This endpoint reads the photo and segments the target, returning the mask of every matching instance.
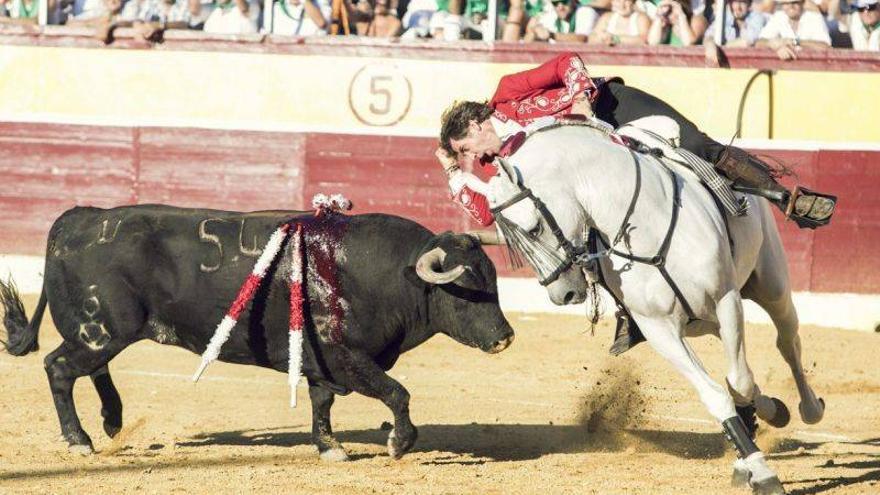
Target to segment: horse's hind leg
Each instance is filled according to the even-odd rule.
[[[103,426],[106,434],[112,438],[122,429],[122,404],[120,396],[112,380],[109,372],[108,365],[105,365],[89,375],[96,389],[102,403],[101,414],[104,419]]]
[[[801,343],[798,331],[799,323],[790,292],[786,291],[785,296],[776,301],[770,301],[763,299],[755,299],[757,303],[768,313],[777,329],[777,337],[776,344],[780,353],[789,366],[796,384],[801,399],[799,410],[802,420],[808,424],[818,423],[824,415],[824,401],[817,397],[808,383],[802,364],[801,353]]]
[[[766,311],[773,321],[777,331],[776,345],[780,353],[791,369],[801,400],[799,409],[802,420],[808,424],[818,423],[824,415],[824,402],[817,397],[807,382],[801,359],[801,344],[798,332],[799,321],[792,299],[786,260],[780,239],[774,223],[770,220],[764,227],[764,240],[757,264],[751,276],[743,288],[743,294],[754,301]],[[767,217],[770,218],[767,205],[763,205]]]

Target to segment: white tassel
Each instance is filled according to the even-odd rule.
[[[288,379],[291,394],[290,399],[290,407],[295,408],[297,404],[297,387],[301,379],[303,344],[303,338],[302,331],[289,331],[289,375]]]
[[[255,265],[252,273],[262,278],[277,255],[281,248],[282,244],[288,233],[288,229],[280,228],[274,231]]]
[[[237,321],[226,314],[218,326],[207,347],[202,355],[201,364],[191,379],[196,383],[209,364],[218,358],[222,346],[228,339]]]

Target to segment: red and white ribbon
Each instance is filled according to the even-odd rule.
[[[301,378],[303,345],[305,288],[304,284],[305,262],[302,226],[300,223],[297,228],[292,241],[293,245],[291,253],[293,258],[292,263],[290,282],[289,346],[289,375],[288,379],[291,390],[290,407],[296,407],[297,399],[296,388]]]
[[[210,363],[218,358],[222,346],[227,341],[241,314],[253,298],[272,262],[278,254],[290,228],[289,224],[283,224],[270,237],[253,269],[241,287],[235,299],[224,317],[218,325],[202,356],[201,364],[193,376],[193,382],[197,381]]]

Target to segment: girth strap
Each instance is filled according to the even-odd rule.
[[[672,290],[675,296],[679,301],[688,317],[688,323],[698,319],[681,291],[666,269],[665,264],[674,231],[678,221],[681,194],[677,175],[668,167],[658,160],[671,176],[673,188],[672,213],[669,226],[663,241],[656,255],[649,257],[638,256],[619,251],[612,246],[608,251],[612,254],[634,262],[656,266],[664,279]],[[596,246],[601,242],[605,243],[598,234]],[[630,208],[634,206],[636,194]],[[627,218],[632,213],[628,211]],[[637,177],[639,168],[637,164]],[[637,178],[637,185],[640,183]],[[621,231],[625,230],[625,226]]]

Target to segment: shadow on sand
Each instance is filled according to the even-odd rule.
[[[724,456],[726,448],[722,434],[630,429],[614,432],[591,432],[583,425],[513,424],[472,424],[460,425],[424,425],[419,427],[419,437],[413,452],[437,451],[486,459],[478,462],[517,461],[536,459],[548,454],[587,452],[619,452],[630,449],[668,453],[684,459],[706,459]],[[194,436],[192,441],[178,443],[178,447],[197,447],[218,445],[287,447],[311,443],[311,434],[306,432],[269,432],[262,430],[242,430],[207,433]],[[388,433],[379,429],[340,431],[335,436],[342,444],[351,443],[385,445]]]
[[[848,475],[832,477],[824,477],[796,480],[789,480],[787,484],[792,485],[806,484],[806,487],[788,490],[790,495],[811,495],[824,493],[837,488],[862,485],[866,493],[877,493],[880,489],[877,485],[880,485],[880,454],[857,453],[851,456],[863,456],[868,459],[848,462],[836,462],[829,460],[816,466],[817,470],[828,469],[850,469],[863,471]],[[880,447],[880,437],[854,442],[841,442],[846,445],[875,446]]]

